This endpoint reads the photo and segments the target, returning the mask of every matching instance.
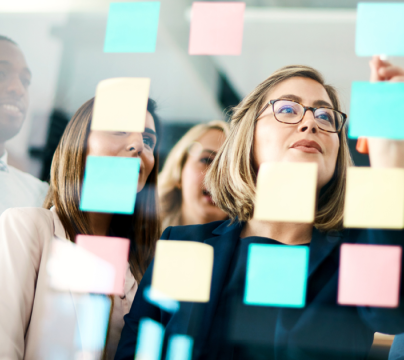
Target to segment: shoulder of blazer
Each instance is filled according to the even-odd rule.
[[[161,239],[172,240],[183,240],[196,241],[203,242],[204,240],[212,237],[221,235],[233,229],[241,224],[237,221],[232,224],[230,220],[222,220],[200,225],[192,225],[171,227],[167,228],[162,235]]]

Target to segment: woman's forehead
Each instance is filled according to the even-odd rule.
[[[149,111],[147,111],[146,114],[146,118],[145,127],[149,128],[155,131],[156,130],[155,127],[154,119],[153,118]]]
[[[293,100],[298,101],[304,104],[309,106],[314,104],[315,102],[322,101],[332,104],[332,102],[326,90],[323,85],[313,79],[300,77],[294,77],[283,81],[272,88],[268,93],[266,97],[266,101],[272,100],[280,98],[290,98]]]

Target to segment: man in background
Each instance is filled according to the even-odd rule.
[[[13,207],[41,207],[48,189],[48,184],[39,180],[27,173],[25,173],[7,164],[7,152],[5,148],[5,142],[17,135],[21,128],[26,117],[27,111],[29,104],[29,95],[28,90],[31,79],[31,73],[26,63],[25,57],[16,43],[12,40],[4,36],[0,36],[0,214],[8,208]]]

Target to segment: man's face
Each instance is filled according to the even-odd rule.
[[[24,121],[29,103],[29,98],[28,89],[31,79],[31,73],[27,65],[23,54],[18,47],[10,42],[4,40],[0,40],[0,142],[4,142],[15,136],[19,131]]]

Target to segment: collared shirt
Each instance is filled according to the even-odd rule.
[[[43,182],[31,175],[23,172],[9,165],[7,161],[7,151],[0,158],[1,162],[7,166],[6,170],[0,170],[0,216],[7,208],[18,207],[42,207],[42,205],[49,187],[47,183]]]

